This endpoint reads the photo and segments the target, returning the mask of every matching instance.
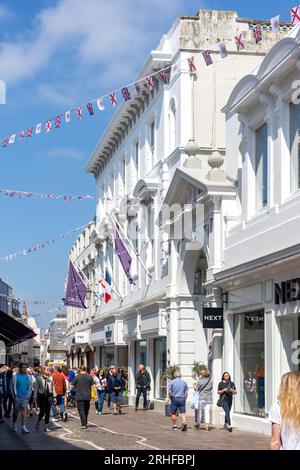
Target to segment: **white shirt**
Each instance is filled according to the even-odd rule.
[[[300,450],[300,428],[298,432],[292,428],[286,428],[282,427],[280,410],[280,406],[278,402],[277,402],[272,405],[269,414],[269,419],[272,423],[280,425],[281,439],[281,450]]]

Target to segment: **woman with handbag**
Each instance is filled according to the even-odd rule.
[[[233,395],[237,393],[235,385],[231,380],[230,374],[228,372],[224,372],[222,376],[222,380],[219,384],[217,393],[219,394],[219,399],[216,405],[223,408],[225,413],[225,421],[224,428],[231,432],[232,432],[230,413],[232,405]]]
[[[197,422],[194,426],[195,429],[201,429],[201,422],[202,412],[204,409],[205,425],[205,431],[209,431],[210,416],[210,412],[212,401],[212,394],[213,386],[210,373],[208,369],[201,370],[201,378],[197,384],[196,389],[199,395],[199,402],[197,412]]]

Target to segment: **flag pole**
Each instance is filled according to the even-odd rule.
[[[149,278],[153,279],[152,278],[152,276],[148,270],[144,263],[140,257],[140,255],[135,249],[132,243],[128,238],[125,233],[122,227],[115,217],[111,210],[110,214],[107,213],[113,220],[114,221],[116,230],[118,230],[116,224],[119,226],[120,230],[125,238],[128,242],[134,253],[136,257],[141,264]]]
[[[103,300],[99,295],[96,290],[95,291],[90,281],[85,274],[81,269],[80,267],[73,257],[69,256],[70,261],[72,262],[81,274],[87,283],[89,288],[90,288],[93,293],[97,296],[100,301],[104,301]]]

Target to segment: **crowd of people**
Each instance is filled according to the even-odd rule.
[[[77,406],[82,430],[87,428],[91,400],[94,400],[96,414],[102,415],[104,403],[106,399],[108,409],[112,409],[114,416],[122,414],[123,397],[127,392],[127,377],[123,369],[111,366],[108,371],[94,368],[89,372],[84,365],[75,370],[57,366],[53,367],[28,368],[26,364],[20,363],[18,370],[0,364],[0,424],[11,417],[12,410],[12,431],[17,432],[17,426],[18,416],[21,415],[22,430],[25,434],[29,433],[26,423],[27,419],[33,416],[33,408],[37,416],[34,429],[39,432],[41,423],[44,420],[44,431],[47,432],[52,410],[52,421],[68,421],[67,406]],[[300,450],[300,371],[286,373],[282,379],[277,401],[272,406],[269,413],[269,420],[272,424],[272,435],[270,448],[274,450],[281,449],[289,449]],[[204,429],[208,432],[211,420],[211,409],[213,402],[213,385],[209,369],[202,369],[200,379],[194,383],[194,393],[191,407],[195,409],[195,422],[194,429],[201,429],[202,414],[204,414]],[[168,397],[170,401],[170,408],[172,424],[172,430],[177,430],[177,414],[179,414],[182,422],[179,428],[183,431],[187,431],[187,422],[186,403],[188,395],[188,385],[181,377],[180,371],[176,370],[173,378],[168,385]],[[217,405],[224,410],[225,421],[224,428],[232,433],[231,418],[230,414],[233,402],[233,398],[237,393],[237,389],[228,372],[224,372],[218,385],[217,392],[219,397]],[[151,380],[150,375],[142,363],[138,369],[135,379],[136,389],[135,410],[138,412],[140,397],[143,396],[143,410],[147,412],[149,404],[148,396],[151,386]]]

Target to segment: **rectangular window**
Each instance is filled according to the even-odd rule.
[[[300,187],[300,105],[298,104],[290,103],[290,186],[291,192],[297,191]]]
[[[143,364],[146,368],[147,364],[147,341],[145,340],[141,341],[136,341],[135,344],[135,371],[137,371],[140,364]]]
[[[137,141],[134,148],[134,163],[136,170],[137,176],[139,173],[139,144]]]
[[[150,125],[150,148],[153,153],[155,149],[155,121],[153,120]]]
[[[264,337],[264,311],[255,311],[253,312],[238,314],[234,315],[235,371],[235,376],[231,378],[235,382],[238,392],[235,398],[235,412],[256,416],[265,416],[265,376],[264,353],[265,346]]]
[[[167,399],[167,345],[166,338],[155,339],[155,398],[162,399]]]
[[[268,127],[266,123],[256,130],[255,135],[255,165],[256,187],[256,209],[259,210],[266,206],[268,203]]]

